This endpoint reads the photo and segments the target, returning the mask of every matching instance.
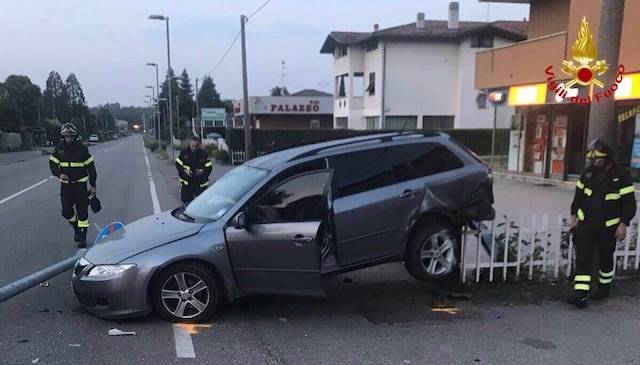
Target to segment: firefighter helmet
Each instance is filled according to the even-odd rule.
[[[61,126],[60,134],[63,136],[76,136],[78,135],[78,131],[75,125],[71,123],[66,123]]]
[[[612,150],[610,146],[600,139],[595,139],[590,143],[587,154],[587,158],[591,159],[598,158],[605,158],[611,161],[612,157]]]

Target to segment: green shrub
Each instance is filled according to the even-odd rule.
[[[230,156],[228,152],[223,150],[217,150],[213,151],[212,155],[216,161],[220,163],[227,164],[230,162]]]
[[[208,153],[209,156],[214,156],[215,151],[219,150],[218,149],[218,147],[214,144],[206,144],[208,145],[203,145],[202,148],[204,150]]]

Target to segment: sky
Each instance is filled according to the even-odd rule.
[[[240,30],[240,14],[250,15],[267,0],[107,0],[0,0],[0,81],[12,74],[27,75],[43,89],[49,72],[55,69],[64,79],[73,71],[82,85],[88,104],[92,106],[109,102],[119,102],[123,105],[143,105],[148,90],[145,85],[155,85],[155,70],[144,63],[158,62],[161,80],[167,70],[166,31],[164,22],[146,19],[151,14],[162,14],[170,17],[171,67],[179,74],[185,67],[195,85],[195,79],[210,74],[223,98],[236,99],[242,96],[242,72],[239,39],[216,71],[211,72]],[[371,31],[376,22],[383,28],[415,22],[417,12],[424,12],[429,20],[446,20],[449,0],[272,0],[246,24],[249,95],[266,95],[273,86],[282,84],[282,59],[285,63],[285,84],[290,92],[311,88],[332,92],[332,56],[318,53],[330,31]],[[529,15],[529,5],[496,3],[490,5],[473,0],[460,0],[460,20],[478,21],[495,20],[521,20]]]

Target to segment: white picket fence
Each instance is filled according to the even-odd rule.
[[[231,162],[233,166],[236,166],[241,164],[245,162],[246,160],[245,150],[230,150],[231,158]],[[261,156],[265,154],[265,152],[263,151],[257,151],[257,156]]]
[[[573,269],[574,261],[574,248],[569,227],[566,225],[567,219],[559,215],[553,219],[547,214],[513,217],[498,217],[492,222],[484,222],[489,227],[477,229],[466,228],[462,237],[460,270],[462,282],[472,281],[479,282],[488,280],[489,282],[515,280],[550,280],[557,279],[562,275],[570,277]],[[638,232],[638,220],[633,220],[628,228],[626,240],[618,243],[616,250],[614,270],[638,270],[640,266],[640,236]]]

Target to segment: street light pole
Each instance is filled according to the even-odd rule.
[[[244,130],[245,152],[245,160],[247,161],[253,157],[251,134],[251,115],[249,109],[247,72],[246,55],[245,25],[247,18],[243,15],[241,15],[241,38],[242,60],[243,82],[243,94],[244,102],[243,100],[244,112]]]
[[[160,147],[161,143],[161,138],[160,134],[161,126],[161,117],[159,104],[159,100],[156,102],[156,110],[155,117],[156,115],[157,133],[158,144]],[[156,63],[146,63],[147,66],[151,66],[155,67],[156,75],[156,87],[158,98],[159,99],[160,95],[159,79],[158,68],[158,64]]]
[[[171,104],[172,96],[172,79],[170,74],[171,70],[170,53],[170,42],[169,21],[169,17],[161,15],[151,15],[148,19],[159,20],[166,20],[166,30],[167,50],[168,70],[167,74],[168,90],[168,108],[169,116],[170,136],[171,140],[170,142],[171,148],[172,160],[175,160],[175,155],[173,141],[172,113],[172,102]]]

